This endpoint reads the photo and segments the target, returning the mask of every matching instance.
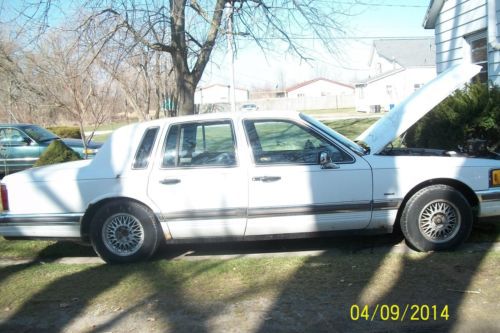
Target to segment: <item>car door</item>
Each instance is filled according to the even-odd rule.
[[[253,156],[253,165],[249,167],[249,205],[247,226],[245,236],[305,233],[364,228],[369,224],[371,217],[372,183],[371,168],[365,160],[344,148],[338,143],[304,123],[297,121],[274,119],[261,119],[254,120],[246,119],[244,125]],[[322,166],[319,162],[320,153],[327,153],[334,163]]]
[[[9,127],[0,129],[0,173],[6,174],[26,169],[32,167],[39,157],[41,152],[40,150],[40,146],[19,129]]]
[[[209,237],[243,237],[246,223],[246,212],[248,201],[248,183],[246,177],[246,169],[238,160],[234,127],[231,120],[221,120],[219,121],[199,121],[178,123],[170,125],[161,150],[158,164],[151,173],[149,181],[148,191],[149,197],[161,208],[162,220],[167,222],[171,234],[174,239]]]

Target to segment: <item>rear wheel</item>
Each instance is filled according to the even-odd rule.
[[[422,189],[412,196],[406,205],[401,216],[401,229],[409,245],[420,251],[444,250],[453,248],[459,245],[465,241],[471,232],[473,220],[472,210],[466,198],[458,191],[452,187],[445,185],[433,185]]]
[[[93,219],[90,229],[90,234],[92,245],[94,249],[102,259],[109,263],[125,263],[146,260],[154,254],[159,245],[161,232],[160,231],[161,227],[150,210],[136,202],[122,199],[107,203],[98,210]]]

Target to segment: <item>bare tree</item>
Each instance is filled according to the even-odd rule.
[[[87,138],[85,134],[84,126],[87,122],[93,125],[93,131],[108,119],[110,114],[113,110],[108,107],[114,103],[106,103],[114,95],[112,80],[104,75],[105,73],[92,60],[92,54],[75,42],[76,38],[68,38],[68,34],[51,34],[43,39],[36,57],[32,58],[42,83],[42,89],[47,100],[50,104],[66,113],[67,117],[78,124],[82,137],[82,141],[85,148],[92,135]]]
[[[31,64],[27,59],[26,54],[17,44],[2,38],[0,40],[0,74],[2,78],[0,81],[0,109],[2,112],[2,117],[6,120],[17,122],[24,121],[31,121],[36,110],[40,109],[40,104],[44,97],[42,92],[36,84],[36,79],[33,75]]]
[[[88,17],[80,27],[82,34],[87,34],[86,38],[91,39],[98,55],[107,43],[140,45],[154,51],[166,53],[170,55],[175,76],[178,114],[194,114],[194,93],[214,49],[228,32],[223,22],[231,22],[234,28],[229,33],[233,36],[238,36],[246,38],[241,43],[253,42],[265,50],[284,44],[288,50],[304,59],[307,59],[306,46],[309,40],[315,38],[323,41],[325,46],[331,50],[335,49],[332,37],[342,32],[340,19],[349,14],[351,8],[343,2],[316,0],[172,0],[166,1],[112,0],[87,0],[82,3],[81,15]],[[48,21],[42,18],[58,0],[46,1],[39,0],[34,2],[35,8],[38,3],[39,11],[33,10],[33,1],[29,2],[32,15],[29,18],[40,23]],[[96,36],[95,31],[107,32]],[[227,16],[223,16],[225,6]],[[127,44],[126,39],[133,41]]]
[[[131,49],[124,48],[117,45],[107,45],[106,49],[96,58],[97,62],[118,84],[126,100],[127,106],[143,119],[151,119],[151,110],[154,110],[154,119],[159,118],[161,111],[165,109],[165,100],[171,95],[172,77],[172,72],[169,59],[165,59],[166,55],[151,50],[137,45]]]

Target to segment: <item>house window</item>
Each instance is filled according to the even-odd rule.
[[[357,85],[356,88],[358,94],[358,98],[363,99],[364,99],[365,95],[365,91],[364,90],[366,86],[366,84],[361,84],[363,85]]]
[[[484,83],[488,82],[488,50],[487,44],[486,31],[482,31],[471,35],[466,38],[470,48],[470,52],[471,62],[474,64],[480,65],[482,68],[480,72],[477,77],[480,81]]]
[[[392,97],[393,89],[392,85],[387,85],[386,88],[387,95]]]
[[[414,91],[418,90],[419,89],[424,85],[419,83],[418,84],[414,84]]]

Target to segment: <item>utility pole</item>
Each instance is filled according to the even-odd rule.
[[[230,92],[230,97],[231,111],[236,112],[235,93],[235,86],[234,65],[234,61],[233,38],[233,25],[232,27],[233,19],[233,9],[232,0],[226,2],[225,6],[226,10],[226,20],[227,28],[226,32],[227,38],[229,63],[229,71],[231,83]]]

